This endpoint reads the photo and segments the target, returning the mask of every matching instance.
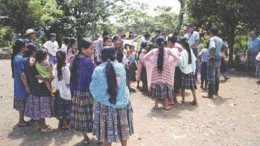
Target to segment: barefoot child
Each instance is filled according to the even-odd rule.
[[[36,52],[36,68],[39,73],[40,74],[42,78],[51,78],[53,76],[52,73],[51,65],[48,60],[47,53],[48,52],[42,49]],[[44,82],[50,92],[51,93],[52,93],[52,89],[51,84],[49,81],[45,81],[39,80],[38,79],[39,83]]]
[[[66,64],[66,54],[64,51],[60,50],[56,53],[57,61],[57,63],[55,67],[54,68],[54,79],[57,90],[54,102],[54,108],[55,116],[58,120],[59,118],[59,127],[64,129],[69,129],[70,127],[70,122],[71,104],[71,100],[70,81],[70,72],[69,68]]]

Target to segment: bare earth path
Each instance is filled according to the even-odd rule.
[[[134,122],[135,134],[130,137],[129,146],[171,146],[175,145],[186,146],[213,146],[217,145],[230,146],[260,146],[260,85],[256,83],[258,79],[244,75],[239,75],[239,73],[232,71],[228,75],[232,78],[227,82],[221,82],[219,96],[213,99],[207,99],[201,98],[202,89],[197,89],[198,106],[192,106],[187,102],[192,100],[190,91],[187,91],[186,104],[177,103],[170,111],[165,111],[161,110],[157,111],[152,110],[153,102],[148,96],[138,91],[131,95],[131,99],[134,111]],[[82,134],[71,131],[57,130],[52,133],[41,133],[36,130],[36,125],[31,127],[21,128],[16,126],[19,113],[12,109],[13,105],[13,80],[11,76],[10,60],[0,60],[0,146],[8,145],[11,146],[25,145],[32,146],[44,146],[63,145],[70,146],[74,145],[81,146]],[[55,118],[47,119],[47,123],[56,129],[58,121]],[[89,145],[97,146],[94,141]],[[121,145],[116,142],[115,146]],[[178,96],[179,102],[182,98]],[[135,83],[131,84],[134,88]]]

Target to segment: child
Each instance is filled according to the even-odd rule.
[[[186,38],[182,38],[180,42],[184,49],[182,52],[178,65],[179,67],[182,72],[181,92],[182,98],[182,103],[186,102],[185,101],[185,89],[189,89],[192,91],[193,97],[193,101],[190,103],[193,105],[197,105],[197,101],[195,88],[196,89],[197,89],[194,75],[196,66],[195,61],[196,63],[196,58],[191,48],[190,48]]]
[[[65,53],[66,53],[66,63],[69,65],[70,64],[72,59],[75,54],[74,48],[75,48],[77,40],[74,38],[70,38],[70,39],[67,50]]]
[[[116,142],[120,141],[122,146],[126,146],[128,138],[134,133],[133,124],[133,111],[131,106],[130,97],[129,91],[126,85],[126,73],[122,64],[117,62],[115,55],[115,50],[112,46],[107,48],[103,48],[102,53],[102,59],[103,63],[95,69],[92,76],[92,80],[90,86],[90,91],[95,101],[94,115],[93,134],[99,139],[105,142],[104,144],[107,146],[111,146],[112,142]]]
[[[42,78],[53,78],[52,69],[52,67],[48,60],[47,53],[48,52],[42,49],[41,49],[36,52],[36,68]],[[39,81],[39,83],[43,82],[45,83],[47,87],[51,94],[52,92],[52,87],[50,82],[48,81],[37,80]]]
[[[70,127],[69,123],[70,119],[71,107],[71,100],[70,81],[70,71],[68,66],[66,66],[66,61],[65,63],[66,58],[66,54],[64,51],[60,50],[56,53],[57,61],[57,63],[54,69],[54,75],[55,79],[54,79],[56,84],[57,90],[54,102],[55,113],[55,117],[60,120],[59,125],[59,127],[61,127],[64,129],[69,129]]]
[[[142,42],[141,45],[141,52],[139,56],[139,58],[137,70],[137,78],[138,82],[140,79],[142,82],[142,89],[143,91],[147,91],[148,89],[147,84],[147,80],[146,69],[145,64],[143,58],[147,52],[148,42],[146,41],[144,42]]]
[[[206,89],[208,84],[207,75],[207,68],[208,54],[208,50],[209,49],[206,48],[202,49],[198,55],[199,58],[201,63],[201,87],[200,85],[201,89],[204,89],[203,87],[204,83],[205,80],[205,88]]]
[[[134,91],[136,90],[130,87],[130,82],[132,81],[136,81],[136,75],[135,71],[137,70],[136,62],[136,58],[134,49],[134,45],[130,45],[128,56],[129,61],[127,65],[128,73],[129,71],[128,78],[128,84],[127,82],[130,91]]]

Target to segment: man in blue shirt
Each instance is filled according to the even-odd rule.
[[[210,39],[208,51],[209,51],[208,60],[208,65],[207,63],[208,71],[207,75],[208,77],[208,84],[209,82],[208,89],[208,95],[203,95],[203,97],[209,98],[213,98],[215,94],[217,96],[218,94],[220,77],[220,73],[221,55],[221,48],[227,48],[227,46],[223,41],[222,39],[217,36],[218,31],[216,28],[212,28],[208,31]]]
[[[257,36],[255,32],[253,30],[250,34],[250,38],[251,37],[248,42],[247,60],[247,69],[249,70],[253,70],[251,71],[255,70],[256,64],[256,56],[260,50],[260,38],[257,38]]]
[[[24,72],[26,67],[26,58],[23,57],[23,53],[24,53],[26,47],[26,43],[22,40],[17,40],[13,49],[12,66],[13,70],[14,86],[14,110],[15,108],[18,112],[19,110],[19,119],[18,126],[29,126],[29,125],[24,119],[24,114],[27,98],[30,91],[29,86],[28,86],[26,77]]]

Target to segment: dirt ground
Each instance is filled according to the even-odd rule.
[[[227,82],[221,81],[219,96],[212,99],[206,99],[201,97],[201,93],[206,92],[199,88],[196,90],[199,106],[193,106],[188,103],[192,98],[191,92],[187,90],[186,99],[187,103],[182,104],[180,103],[174,105],[172,109],[168,111],[160,110],[156,111],[152,109],[154,102],[149,98],[148,94],[143,94],[137,90],[137,92],[131,95],[131,99],[134,112],[134,124],[135,134],[130,137],[128,144],[130,146],[171,146],[175,145],[179,146],[213,146],[217,145],[230,146],[260,146],[260,86],[257,78],[249,76],[242,72],[238,72],[231,70],[228,75],[232,78]],[[0,60],[0,123],[0,146],[6,145],[13,146],[53,146],[59,145],[70,146],[74,145],[79,146],[83,145],[81,142],[83,138],[82,134],[71,131],[66,131],[58,129],[51,133],[41,133],[36,130],[36,124],[31,127],[21,128],[16,126],[18,119],[18,112],[13,109],[13,80],[11,76],[10,60]],[[49,124],[56,129],[58,122],[55,118],[47,119],[47,124]],[[93,140],[89,146],[97,146]],[[119,146],[121,143],[115,143],[114,146]],[[135,87],[137,83],[133,83],[132,86]],[[178,96],[179,102],[182,97]]]

